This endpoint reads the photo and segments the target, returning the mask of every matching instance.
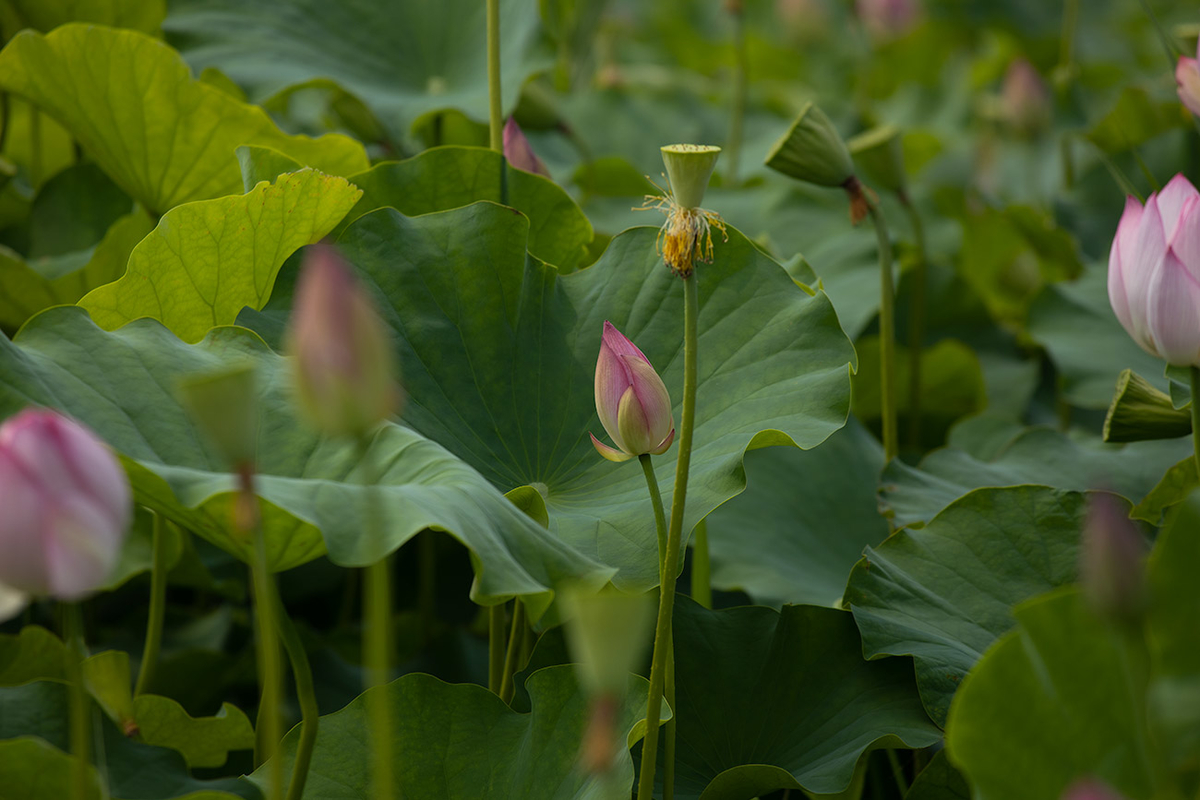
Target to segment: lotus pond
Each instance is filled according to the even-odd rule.
[[[1198,800],[1200,789],[1200,66],[1200,8],[1162,0],[2,0],[0,65],[0,800],[800,800]]]

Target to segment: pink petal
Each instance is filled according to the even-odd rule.
[[[1176,229],[1175,236],[1170,248],[1182,262],[1194,278],[1200,279],[1200,195],[1189,201],[1182,212],[1179,224]]]
[[[1147,323],[1154,344],[1159,355],[1173,365],[1181,366],[1200,365],[1200,284],[1189,272],[1173,251],[1169,250],[1153,278],[1147,305]]]
[[[1157,206],[1161,217],[1167,245],[1171,245],[1177,233],[1179,224],[1188,205],[1200,197],[1200,192],[1181,174],[1176,174],[1157,195]]]
[[[644,416],[650,445],[655,446],[664,438],[673,426],[672,409],[669,394],[663,382],[651,365],[633,356],[625,356],[624,359],[633,376],[632,387]]]
[[[1138,225],[1144,209],[1134,196],[1129,196],[1110,250],[1108,278],[1108,289],[1110,302],[1118,319],[1127,332],[1133,335],[1134,327],[1121,264],[1133,262],[1132,248]]]
[[[41,538],[44,517],[53,500],[34,480],[34,476],[15,459],[0,442],[0,560],[0,581],[17,590],[31,594],[46,594],[50,589],[49,573]]]
[[[1200,116],[1200,47],[1198,47],[1197,59],[1193,59],[1181,56],[1177,63],[1175,75],[1177,83],[1177,91],[1181,101],[1190,112]]]
[[[634,390],[631,386],[621,400],[619,411],[619,426],[623,448],[627,452],[634,455],[648,453],[660,440],[651,433],[645,411]]]
[[[623,360],[612,350],[607,340],[602,338],[595,374],[595,401],[598,416],[603,427],[618,448],[625,449],[619,433],[618,417],[621,398],[633,383],[627,367]]]
[[[503,151],[506,158],[513,167],[549,178],[550,174],[545,165],[535,153],[517,122],[511,116],[503,128]]]
[[[1147,300],[1153,274],[1162,261],[1167,249],[1162,219],[1156,196],[1150,195],[1137,226],[1128,260],[1124,258],[1125,253],[1123,246],[1121,269],[1130,313],[1132,328],[1129,332],[1144,349],[1154,353],[1154,346],[1148,331],[1146,318]]]
[[[666,452],[672,443],[675,435],[675,429],[673,426],[672,429],[661,443],[654,449],[649,452],[655,455],[660,455]]]
[[[48,569],[51,595],[64,600],[77,600],[93,592],[102,586],[115,566],[124,532],[109,526],[97,504],[81,496],[66,498],[47,515],[43,532],[43,545]]]
[[[599,441],[594,435],[589,433],[593,444],[595,448],[602,456],[608,460],[619,463],[631,459],[633,456],[609,446]]]
[[[617,355],[635,355],[647,364],[650,364],[649,360],[635,344],[625,336],[609,322],[605,321],[603,330],[602,339],[612,350]]]

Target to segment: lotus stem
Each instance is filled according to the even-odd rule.
[[[928,260],[924,226],[919,212],[905,191],[901,191],[898,196],[910,219],[916,246],[917,258],[912,275],[913,280],[908,333],[910,394],[909,399],[909,445],[919,449],[920,439],[922,387],[921,378],[922,357],[925,328]]]
[[[144,693],[152,681],[159,657],[164,624],[168,568],[166,556],[165,539],[165,521],[161,514],[154,512],[150,601],[148,618],[143,652],[134,692],[135,696]]]
[[[91,702],[83,680],[82,663],[86,656],[82,608],[79,602],[62,603],[63,632],[66,645],[65,649],[66,673],[70,686],[69,729],[70,750],[73,757],[72,772],[72,800],[86,800],[89,796],[89,772],[91,765]]]
[[[320,712],[315,693],[312,671],[303,643],[279,596],[276,591],[277,616],[281,638],[291,666],[302,717],[302,725],[286,800],[300,800],[303,796],[319,725]]]
[[[707,519],[699,521],[694,531],[693,554],[691,580],[691,598],[703,607],[708,609],[712,609],[711,564],[707,527]]]
[[[882,435],[886,461],[890,461],[898,455],[897,417],[895,383],[895,348],[894,289],[892,271],[892,250],[890,238],[882,212],[875,202],[868,200],[868,210],[877,233],[881,284],[880,327],[881,397]]]
[[[1193,366],[1190,369],[1192,402],[1191,407],[1193,444],[1198,476],[1200,474],[1200,368]]]
[[[490,148],[503,153],[503,129],[500,66],[500,33],[499,0],[486,0],[487,53],[488,77]]]
[[[515,673],[519,670],[518,661],[524,629],[526,625],[526,617],[524,607],[519,599],[515,599],[512,624],[502,669],[502,677],[499,695],[502,701],[510,704],[515,692]]]

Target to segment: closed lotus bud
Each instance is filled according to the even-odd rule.
[[[1151,195],[1143,207],[1134,197],[1129,197],[1110,251],[1108,282],[1109,299],[1116,316],[1126,330],[1142,348],[1176,366],[1200,366],[1200,194],[1184,176],[1176,175],[1162,191]]]
[[[510,117],[503,130],[503,152],[510,165],[518,169],[550,178],[550,173],[546,166],[534,152],[528,140],[515,119]]]
[[[1061,794],[1061,800],[1127,800],[1126,797],[1099,780],[1089,778],[1075,781]]]
[[[0,581],[11,590],[33,595],[49,595],[68,601],[78,600],[104,585],[116,563],[129,528],[132,511],[132,494],[125,472],[109,448],[86,427],[54,411],[29,408],[0,425]]]
[[[320,430],[329,435],[363,436],[398,410],[402,396],[395,376],[391,339],[374,306],[346,262],[331,245],[315,245],[307,251],[298,284],[287,339],[287,349],[293,357],[294,384],[301,409]]]
[[[856,0],[856,12],[868,31],[874,38],[882,40],[897,38],[912,29],[919,17],[921,9],[918,0]]]
[[[1180,57],[1177,64],[1175,76],[1178,86],[1177,90],[1182,103],[1194,114],[1200,116],[1200,43],[1198,41],[1197,58]]]
[[[1004,118],[1014,130],[1024,135],[1032,135],[1043,129],[1049,122],[1051,111],[1051,99],[1049,89],[1033,65],[1026,58],[1017,58],[1009,66],[1002,85],[1001,107]]]
[[[665,385],[644,354],[610,323],[605,321],[595,375],[595,397],[597,412],[601,423],[617,447],[609,447],[591,435],[592,442],[602,456],[614,462],[620,462],[644,454],[661,454],[669,448],[675,433],[670,398]]]
[[[1111,494],[1098,493],[1092,496],[1081,540],[1080,557],[1080,581],[1085,599],[1098,615],[1117,622],[1132,622],[1137,620],[1145,606],[1146,594],[1144,571],[1145,542],[1140,532],[1119,501]]]

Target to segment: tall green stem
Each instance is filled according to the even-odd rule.
[[[659,571],[659,581],[665,580],[665,561],[667,550],[667,528],[664,507],[656,476],[652,464],[651,455],[647,453],[639,455],[639,460],[642,466],[653,508],[655,520],[658,545]]]
[[[1065,0],[1060,45],[1060,67],[1068,70],[1074,65],[1074,47],[1079,15],[1079,0]]]
[[[286,800],[300,800],[303,795],[319,724],[319,709],[315,692],[312,672],[305,648],[291,619],[276,591],[277,616],[281,638],[291,666],[302,717],[302,726]]]
[[[91,702],[83,681],[82,664],[86,656],[81,605],[75,601],[62,604],[64,637],[66,641],[65,656],[65,670],[70,683],[69,736],[71,753],[74,758],[72,768],[72,800],[84,800],[89,796],[91,759]]]
[[[392,659],[392,610],[390,558],[385,556],[364,569],[364,619],[366,628],[364,642],[365,690],[384,686],[390,678]],[[374,755],[373,759],[372,800],[392,800],[395,794],[394,773],[392,759],[392,723],[390,706],[381,690],[368,705]],[[378,490],[379,468],[370,449],[370,439],[364,436],[359,443],[360,463],[364,473],[366,535],[382,550],[386,544]]]
[[[167,566],[164,528],[166,523],[161,514],[154,512],[152,563],[149,613],[142,657],[134,692],[136,696],[144,693],[152,680],[160,652],[165,612],[168,564]]]
[[[260,690],[259,728],[257,732],[257,762],[269,764],[269,784],[267,796],[271,800],[280,800],[284,795],[282,758],[275,757],[281,737],[280,702],[281,662],[278,639],[278,625],[275,618],[275,593],[274,578],[269,569],[264,533],[257,517],[257,502],[253,487],[253,475],[247,467],[240,471],[242,482],[240,502],[248,508],[253,504],[254,514],[244,514],[242,519],[250,522],[255,551],[251,570],[256,631],[255,638]]]
[[[886,461],[890,461],[898,455],[897,419],[895,381],[895,346],[894,291],[892,271],[892,249],[890,237],[881,211],[874,202],[869,202],[868,208],[877,234],[881,284],[880,329],[881,393],[882,433]]]
[[[437,565],[436,550],[437,542],[435,538],[438,534],[430,530],[418,534],[417,543],[419,564],[418,591],[418,603],[422,640],[427,643],[433,639],[436,617],[436,573]]]
[[[514,605],[512,624],[503,665],[501,684],[499,695],[502,701],[510,703],[515,693],[515,674],[518,670],[518,661],[525,625],[526,627],[524,605],[516,598]]]
[[[744,120],[748,86],[748,59],[744,8],[738,3],[731,12],[735,25],[734,36],[735,68],[730,127],[726,148],[729,167],[728,179],[730,184],[736,184],[738,180],[740,153],[743,138]]]
[[[1198,475],[1200,472],[1200,368],[1193,366],[1191,370],[1191,383],[1192,403],[1191,407],[1193,443]]]
[[[504,603],[488,607],[489,652],[488,689],[499,696],[502,688],[505,653],[504,629],[505,623],[505,612]]]
[[[501,83],[500,68],[500,37],[499,0],[486,0],[487,50],[490,148],[499,152],[503,152]]]
[[[927,251],[923,222],[918,210],[906,193],[901,190],[899,198],[909,217],[916,245],[917,259],[912,272],[912,291],[908,333],[910,394],[909,399],[909,444],[916,449],[920,444],[921,403],[922,397],[921,364],[925,329],[927,282]]]
[[[693,553],[691,583],[691,598],[705,608],[712,609],[711,567],[711,563],[708,540],[707,519],[699,521],[694,531]]]
[[[675,594],[675,583],[678,572],[678,553],[681,546],[684,513],[694,426],[697,382],[698,304],[697,279],[694,274],[683,279],[685,302],[684,325],[684,384],[677,463],[666,549],[664,580],[660,582],[660,601],[652,662],[646,720],[646,730],[637,793],[638,800],[650,800],[652,796],[657,754],[659,720],[661,715],[664,686],[666,682],[665,674],[670,663],[667,654],[672,648],[672,617]]]
[[[902,796],[908,793],[909,786],[904,771],[894,748],[887,748],[886,753],[891,770],[899,792]]]

